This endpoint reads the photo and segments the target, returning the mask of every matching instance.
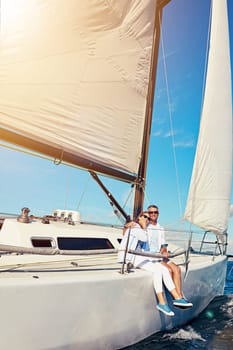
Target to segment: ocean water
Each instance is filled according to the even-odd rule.
[[[233,261],[228,261],[225,290],[223,296],[216,297],[202,313],[194,320],[181,328],[174,329],[169,332],[161,332],[151,336],[145,340],[132,346],[124,348],[127,350],[195,350],[233,350]]]

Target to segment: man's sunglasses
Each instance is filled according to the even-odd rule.
[[[159,212],[157,211],[150,211],[147,213],[152,214],[159,214]]]

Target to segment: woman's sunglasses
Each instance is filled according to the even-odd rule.
[[[149,218],[147,215],[143,215],[141,216],[149,220],[150,220],[150,216]]]

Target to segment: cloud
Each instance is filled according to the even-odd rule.
[[[195,144],[193,139],[188,140],[184,141],[186,140],[175,141],[174,144],[174,145],[177,149],[178,147],[181,148],[193,148]]]
[[[152,136],[153,136],[157,137],[162,136],[162,130],[158,130],[154,132],[153,131]]]
[[[164,134],[164,138],[174,137],[177,133],[180,133],[178,131],[172,130],[173,131],[169,131]]]
[[[154,137],[158,137],[162,138],[167,139],[172,137],[174,140],[174,147],[179,148],[192,148],[195,146],[195,142],[193,136],[192,136],[188,138],[186,135],[183,139],[182,136],[182,131],[177,130],[169,131],[165,131],[161,129],[159,129],[152,133],[153,138]],[[179,135],[179,137],[176,136]]]

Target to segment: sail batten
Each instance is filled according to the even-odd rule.
[[[216,233],[222,233],[227,230],[230,210],[230,203],[232,180],[232,103],[231,80],[231,72],[229,42],[229,35],[227,9],[227,0],[212,0],[212,16],[210,42],[208,65],[204,98],[198,142],[188,198],[184,218],[194,224],[206,230],[212,231]]]
[[[126,174],[137,174],[141,159],[144,128],[147,107],[149,78],[152,60],[152,51],[157,5],[162,2],[151,0],[130,0],[123,3],[117,0],[105,1],[62,0],[58,1],[46,0],[1,0],[1,11],[0,112],[2,129],[24,138],[23,147],[31,148],[31,141],[27,144],[25,140],[33,140],[46,146],[48,151],[42,151],[47,155],[53,152],[53,148],[72,155],[71,159],[87,159],[87,163],[95,162],[100,168],[113,169]],[[0,131],[0,138],[4,138]]]

